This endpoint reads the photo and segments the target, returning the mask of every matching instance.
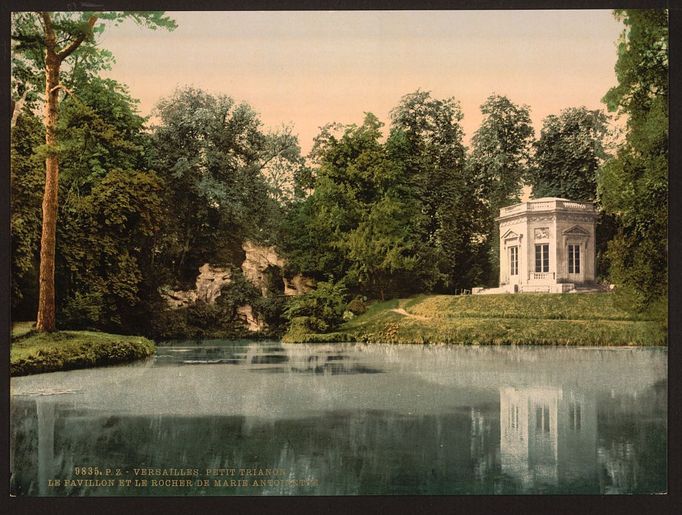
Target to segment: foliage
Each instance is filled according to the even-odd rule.
[[[534,132],[531,122],[529,106],[524,105],[520,106],[513,103],[506,96],[492,95],[481,106],[481,112],[484,117],[479,128],[472,137],[472,147],[470,159],[470,165],[475,173],[478,187],[477,194],[488,202],[496,216],[497,209],[519,201],[522,184],[528,172],[530,153]]]
[[[264,243],[273,243],[282,217],[282,206],[277,200],[287,196],[286,192],[273,193],[278,183],[272,179],[272,166],[276,163],[278,180],[301,165],[297,140],[288,132],[263,134],[256,112],[245,103],[237,104],[231,97],[210,95],[200,90],[188,87],[176,91],[171,97],[161,100],[155,109],[161,123],[154,128],[151,158],[154,170],[166,181],[165,204],[173,206],[160,245],[162,265],[169,271],[169,281],[181,284],[191,282],[199,266],[205,262],[240,263],[243,258],[241,244],[247,238]]]
[[[235,318],[237,313],[237,308],[244,305],[253,305],[260,297],[260,292],[246,278],[240,269],[233,269],[230,283],[224,286],[221,290],[220,296],[216,300],[216,305],[220,307],[226,317],[231,320]]]
[[[323,281],[318,283],[316,289],[303,295],[292,298],[285,311],[286,318],[292,322],[292,327],[300,325],[306,328],[310,332],[318,332],[323,333],[333,331],[343,320],[343,315],[347,301],[348,291],[343,283],[332,283]]]
[[[35,309],[32,300],[37,297],[37,273],[38,255],[37,251],[40,234],[42,190],[44,185],[44,175],[43,164],[36,151],[44,139],[41,121],[26,108],[23,114],[12,129],[10,187],[11,214],[12,308],[22,314],[21,318],[33,318]]]
[[[475,180],[465,172],[465,152],[461,122],[463,116],[459,103],[453,98],[440,100],[432,98],[429,92],[419,90],[403,97],[398,105],[391,113],[392,125],[391,132],[393,137],[404,137],[405,144],[399,155],[414,192],[414,196],[420,200],[420,210],[423,214],[414,233],[420,242],[421,262],[434,264],[435,268],[427,283],[426,290],[434,289],[444,291],[457,287],[468,286],[479,280],[480,268],[474,265],[479,252],[476,219],[480,200],[475,194]]]
[[[62,309],[59,315],[60,323],[74,327],[98,327],[113,330],[124,330],[129,324],[141,299],[143,276],[151,268],[153,238],[163,217],[163,207],[161,203],[161,182],[153,173],[114,169],[95,185],[90,194],[71,199],[66,195],[60,211],[62,221],[58,233],[61,244],[59,248],[60,266],[58,276]]]
[[[74,83],[96,79],[101,71],[110,69],[114,59],[112,54],[105,49],[98,47],[97,40],[104,31],[107,25],[117,25],[127,19],[153,30],[160,27],[173,31],[176,27],[175,22],[163,12],[122,11],[98,12],[71,12],[63,11],[49,13],[56,32],[60,40],[74,40],[80,36],[84,38],[82,42],[69,57],[62,72],[61,82],[73,90]],[[12,100],[16,102],[22,99],[27,107],[34,108],[42,101],[45,89],[44,61],[45,41],[44,29],[37,12],[13,12],[11,18],[12,64],[11,82]],[[88,21],[92,15],[99,18],[90,31]]]
[[[635,304],[642,309],[667,294],[668,133],[668,14],[665,10],[620,10],[615,12],[616,17],[624,22],[625,29],[619,42],[616,69],[618,84],[609,91],[604,98],[610,109],[628,117],[626,140],[613,158],[608,161],[600,171],[598,179],[599,198],[605,211],[614,216],[619,226],[616,237],[609,243],[608,256],[611,266],[611,279],[631,295]]]
[[[496,225],[494,219],[498,216],[500,208],[520,201],[520,194],[523,181],[528,174],[531,145],[534,133],[531,123],[528,105],[519,106],[513,103],[506,97],[492,94],[480,108],[484,117],[481,125],[472,138],[472,148],[468,162],[469,172],[475,179],[476,194],[481,200],[478,222],[483,239],[481,253],[482,280],[484,284],[496,284],[499,261],[499,248]]]
[[[597,171],[607,156],[602,143],[607,131],[607,119],[603,112],[598,110],[589,110],[584,107],[563,109],[558,116],[551,115],[544,119],[540,137],[535,144],[535,155],[529,175],[529,181],[533,188],[534,198],[549,197],[559,197],[582,201],[591,201],[596,199],[596,183]]]
[[[152,302],[155,295],[154,239],[164,218],[164,207],[161,203],[162,182],[152,173],[140,170],[145,163],[144,119],[136,113],[136,104],[123,86],[113,80],[81,77],[77,96],[69,96],[60,104],[61,114],[59,125],[61,166],[56,280],[58,284],[58,322],[76,328],[88,327],[132,331],[145,329],[147,317],[139,312],[144,303]],[[44,147],[40,139],[42,123],[25,108],[13,130],[12,176],[13,286],[13,317],[24,318],[34,316],[37,293],[38,244],[41,221],[41,190],[44,183]]]
[[[282,248],[288,260],[288,273],[302,273],[320,280],[345,281],[351,289],[375,296],[394,294],[402,288],[418,288],[424,268],[417,267],[418,258],[413,257],[417,244],[415,237],[415,221],[419,219],[419,208],[399,156],[400,142],[392,136],[386,144],[381,143],[381,124],[373,114],[367,114],[361,126],[327,126],[317,138],[312,154],[317,166],[314,183],[315,189],[309,197],[295,205],[288,218]]]
[[[366,297],[362,296],[355,296],[347,305],[346,309],[355,315],[359,315],[365,313],[368,309]]]

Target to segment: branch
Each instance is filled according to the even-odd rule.
[[[29,92],[28,88],[24,90],[24,91],[21,97],[16,101],[12,100],[11,123],[12,129],[16,124],[18,118],[23,107]]]
[[[75,96],[71,90],[62,84],[61,83],[50,89],[50,94],[58,90],[59,89],[61,89],[67,93],[72,96]]]
[[[62,61],[77,49],[80,45],[85,39],[87,32],[84,32],[77,37],[72,43],[63,50],[57,54],[58,58]],[[92,15],[88,20],[88,31],[92,31],[93,27],[97,20],[97,16]]]
[[[49,13],[45,12],[40,12],[42,23],[46,38],[45,39],[45,43],[49,51],[54,51],[56,43],[56,38],[53,27],[51,19]]]

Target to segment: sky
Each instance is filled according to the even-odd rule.
[[[176,88],[189,85],[249,103],[258,112],[266,130],[292,125],[305,154],[309,151],[320,127],[330,122],[361,123],[365,112],[372,112],[388,125],[390,112],[404,95],[420,89],[430,91],[434,98],[454,98],[461,103],[466,143],[481,123],[480,106],[492,92],[508,96],[515,104],[527,104],[538,136],[543,118],[569,107],[605,108],[600,99],[615,82],[616,43],[623,27],[608,10],[556,10],[552,11],[404,11],[172,12],[179,27],[173,31],[143,29],[130,22],[106,29],[99,42],[117,58],[108,76],[128,85],[132,96],[140,100],[140,114],[150,115],[157,101],[172,94]]]

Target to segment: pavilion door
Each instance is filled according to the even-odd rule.
[[[583,282],[584,274],[584,246],[579,243],[569,243],[567,246],[567,260],[566,258],[568,273],[568,277],[570,281]]]

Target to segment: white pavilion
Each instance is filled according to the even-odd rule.
[[[532,200],[500,209],[500,216],[495,219],[499,222],[500,253],[499,288],[474,288],[473,293],[552,292],[559,293],[573,290],[578,286],[595,282],[595,229],[597,214],[593,202],[578,202],[556,197],[546,197]]]

